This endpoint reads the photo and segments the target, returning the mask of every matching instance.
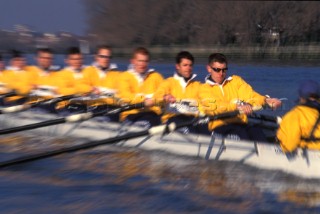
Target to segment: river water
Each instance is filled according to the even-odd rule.
[[[172,155],[162,152],[147,152],[134,149],[119,148],[114,146],[105,146],[101,148],[66,154],[0,170],[0,213],[7,213],[320,213],[320,181],[304,179],[277,171],[263,170],[237,163],[209,161]],[[298,83],[304,79],[314,79],[319,81],[320,67],[311,65],[254,64],[230,63],[228,73],[242,76],[258,92],[280,98],[286,98],[284,105],[280,110],[265,112],[274,115],[282,115],[294,105],[297,98],[297,91]],[[29,133],[21,133],[0,137],[0,143],[1,161],[15,157],[62,147],[71,143],[78,143],[71,139],[40,136]],[[167,62],[153,61],[150,65],[161,72],[166,77],[174,72],[174,65]],[[205,63],[195,65],[194,70],[200,81],[206,76]],[[125,61],[117,60],[120,68],[125,69],[127,65]]]

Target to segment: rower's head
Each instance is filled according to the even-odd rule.
[[[0,55],[0,71],[3,71],[5,66],[5,64],[1,54]]]
[[[145,72],[148,68],[148,66],[150,58],[150,54],[148,50],[146,48],[142,47],[139,47],[135,49],[132,55],[131,61],[131,65],[132,65],[134,70],[138,73],[141,74]]]
[[[83,57],[81,52],[79,48],[77,47],[70,47],[67,52],[67,56],[65,61],[68,66],[76,70],[82,69],[81,68],[83,64]]]
[[[304,102],[308,100],[315,100],[320,98],[320,88],[319,83],[313,80],[306,80],[302,82],[301,83],[298,91],[301,103],[302,102]]]
[[[110,64],[110,60],[112,57],[112,51],[110,46],[106,45],[101,45],[97,47],[95,58],[95,63],[96,61],[97,65],[103,68],[108,68]]]
[[[193,66],[194,62],[194,58],[192,54],[187,51],[181,51],[183,52],[179,52],[176,57],[176,69],[178,74],[185,78],[190,78],[192,75]]]
[[[228,69],[227,59],[226,56],[220,53],[214,53],[210,55],[208,59],[207,71],[209,72],[212,79],[214,81],[219,84],[220,84],[224,81],[226,77],[226,73]]]
[[[49,48],[38,48],[36,54],[36,61],[38,66],[46,70],[52,65],[53,59],[53,51]]]
[[[23,52],[21,52],[17,50],[11,50],[11,53],[10,66],[14,67],[20,70],[23,70],[26,64],[26,62],[25,58],[22,53]]]

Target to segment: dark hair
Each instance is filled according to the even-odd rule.
[[[67,54],[68,55],[81,54],[81,52],[79,48],[77,47],[70,47],[69,49],[68,47]]]
[[[224,63],[226,64],[228,63],[227,60],[226,56],[220,53],[215,53],[211,54],[208,58],[208,63],[209,65],[215,62],[222,63],[220,64]]]
[[[112,51],[112,50],[111,46],[107,45],[99,45],[98,47],[97,45],[96,52],[97,54],[100,50],[104,49]]]
[[[3,58],[1,54],[0,55],[0,61],[3,61]]]
[[[142,47],[140,47],[136,48],[133,52],[132,57],[134,58],[136,54],[140,54],[150,56],[150,54],[148,50],[146,48]]]
[[[42,53],[46,53],[53,54],[53,53],[52,49],[48,48],[38,48],[36,52],[37,54]]]
[[[175,59],[177,64],[181,63],[182,59],[187,59],[191,61],[192,61],[192,65],[194,62],[194,58],[192,54],[190,52],[186,51],[182,51],[177,54]]]
[[[14,58],[19,58],[23,57],[23,53],[20,51],[13,49],[9,52],[11,52],[11,56],[12,60]]]

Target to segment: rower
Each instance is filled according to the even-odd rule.
[[[89,93],[91,90],[91,86],[84,82],[83,75],[83,70],[87,67],[83,63],[83,55],[78,47],[70,47],[67,51],[65,62],[66,66],[58,72],[57,78],[58,78],[56,85],[58,94],[62,95],[79,94]],[[62,102],[56,107],[59,109],[65,111],[66,114],[71,113],[78,113],[87,111],[86,106],[81,105],[76,107],[70,106],[70,102],[66,101],[67,102]]]
[[[64,94],[86,93],[91,91],[91,89],[90,85],[86,84],[83,79],[83,69],[87,67],[83,65],[83,56],[78,47],[70,47],[67,51],[67,55],[65,61],[66,65],[59,73],[61,79],[62,87],[60,88],[61,92],[60,93],[66,95]]]
[[[63,70],[48,69],[46,70],[42,69],[34,70],[30,70],[31,76],[35,76],[34,89],[32,92],[32,94],[36,99],[40,97],[46,99],[66,95],[79,94],[90,91],[90,87],[85,84],[82,84],[82,74],[81,72],[83,67],[82,62],[82,55],[80,52],[79,48],[72,47],[67,50],[66,62],[66,66]],[[62,111],[60,110],[66,110],[68,112],[67,108],[68,102],[66,101],[60,103],[56,107],[56,103],[48,105],[43,105],[40,107],[41,109],[51,113],[57,113]],[[49,62],[47,62],[46,66],[52,67],[49,63],[52,60],[53,56],[52,52],[45,50],[46,51],[40,50],[38,57],[45,57]]]
[[[299,93],[299,104],[287,113],[286,113],[281,122],[279,128],[277,132],[277,137],[284,152],[289,153],[294,152],[297,148],[310,149],[320,149],[320,88],[319,84],[315,81],[311,80],[306,80],[301,83],[298,91]]]
[[[12,50],[11,53],[11,58],[9,64],[5,69],[2,74],[2,78],[1,76],[2,81],[9,90],[14,90],[18,94],[20,95],[16,96],[13,96],[5,98],[4,103],[5,101],[5,105],[15,105],[20,104],[26,101],[26,99],[24,95],[29,93],[31,89],[32,86],[31,81],[31,77],[25,69],[26,63],[25,57],[23,56],[22,52],[16,50]]]
[[[5,83],[3,83],[2,77],[4,69],[5,69],[5,63],[3,59],[1,53],[0,55],[0,93],[3,94],[8,92],[8,90],[5,86]]]
[[[95,59],[91,66],[86,67],[83,71],[83,82],[91,87],[91,92],[94,96],[89,100],[76,100],[77,105],[87,105],[89,109],[95,112],[106,109],[107,108],[111,110],[117,107],[117,103],[118,99],[117,96],[118,82],[114,80],[119,79],[120,72],[116,64],[111,62],[112,54],[112,50],[110,46],[106,45],[99,45],[96,50]],[[119,114],[116,114],[111,117],[108,117],[109,120],[114,121],[119,121]]]
[[[201,102],[200,105],[202,113],[209,115],[219,114],[224,112],[233,111],[238,109],[242,114],[234,118],[222,120],[218,120],[209,122],[208,127],[209,131],[214,131],[214,133],[224,136],[232,135],[233,136],[244,140],[263,141],[268,141],[261,129],[255,126],[249,126],[247,123],[248,120],[246,115],[250,115],[253,111],[253,108],[267,105],[273,109],[275,109],[281,106],[281,102],[279,99],[263,96],[253,90],[253,88],[240,77],[235,75],[227,77],[228,63],[225,55],[218,53],[214,53],[209,56],[208,61],[207,70],[209,74],[205,79],[205,83],[200,88],[199,97]]]
[[[4,72],[5,65],[2,55],[0,53],[0,75],[2,75],[3,70]]]
[[[155,102],[152,96],[159,87],[163,80],[162,75],[153,69],[149,69],[148,67],[150,56],[149,52],[146,48],[140,47],[135,49],[132,55],[130,68],[125,72],[121,74],[121,77],[117,83],[119,84],[119,97],[121,98],[121,102],[133,104],[138,103],[145,102],[146,108],[142,110],[138,109],[128,111],[121,113],[120,120],[130,124],[132,123],[146,127],[158,125],[161,123],[160,114],[161,114],[161,110],[159,106],[152,106]]]
[[[165,107],[165,111],[162,117],[162,122],[170,124],[172,122],[179,123],[193,120],[199,114],[198,103],[199,103],[198,98],[199,89],[201,84],[200,82],[195,80],[197,75],[193,73],[194,58],[192,54],[186,51],[181,51],[176,56],[176,65],[175,63],[176,71],[172,77],[167,78],[160,86],[156,92],[154,97],[157,101],[164,102]],[[191,131],[192,132],[208,134],[207,128],[204,129],[199,126],[191,126],[185,127],[182,131],[186,133]]]
[[[38,78],[39,78],[43,76],[47,76],[52,72],[60,70],[60,66],[54,65],[53,64],[54,55],[52,50],[49,48],[38,48],[36,52],[36,58],[35,56],[36,65],[30,65],[25,67],[25,70],[29,72],[32,76],[32,80],[35,85],[38,85]]]

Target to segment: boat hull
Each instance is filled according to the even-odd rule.
[[[320,178],[320,151],[315,151],[298,149],[295,155],[287,155],[282,152],[279,145],[260,142],[238,141],[239,140],[226,139],[214,136],[187,134],[177,131],[164,135],[159,135],[140,137],[115,143],[117,146],[126,147],[140,148],[144,150],[158,150],[184,156],[190,156],[198,158],[203,158],[207,160],[221,160],[234,161],[264,169],[279,170],[306,178]],[[126,126],[123,124],[103,121],[104,117],[98,117],[79,123],[68,123],[35,129],[26,131],[26,132],[44,135],[44,136],[65,137],[79,139],[82,141],[92,141],[105,139],[125,134],[130,131],[131,132],[143,131],[141,127]],[[1,115],[0,120],[2,126],[1,129],[35,123],[47,120],[59,118],[58,116],[34,112],[35,111],[26,111],[14,114]]]

